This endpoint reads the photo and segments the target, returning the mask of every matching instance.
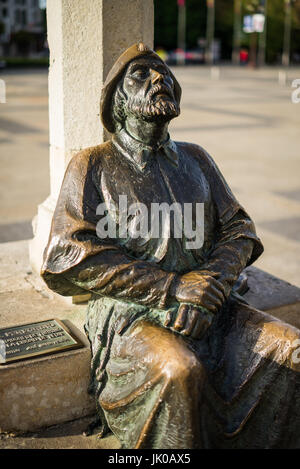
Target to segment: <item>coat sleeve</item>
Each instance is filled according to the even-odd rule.
[[[86,150],[74,156],[66,171],[53,219],[48,244],[44,253],[44,261],[41,272],[42,277],[50,289],[64,296],[71,296],[89,292],[93,292],[97,294],[139,303],[144,305],[164,307],[169,300],[169,290],[175,274],[161,270],[153,264],[128,256],[116,242],[116,240],[98,238],[96,232],[97,217],[96,212],[98,204],[102,202],[101,196],[94,182],[95,155],[92,150]]]
[[[212,271],[222,283],[225,288],[226,295],[228,296],[243,269],[247,266],[251,265],[263,252],[263,246],[260,240],[257,236],[254,224],[250,217],[234,196],[216,164],[207,152],[198,146],[198,159],[210,186],[214,204],[215,204],[218,219],[214,245],[208,255],[207,260],[201,269]]]

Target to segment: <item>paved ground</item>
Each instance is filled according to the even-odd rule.
[[[30,221],[35,213],[37,204],[42,202],[47,196],[49,192],[48,132],[48,108],[47,85],[47,70],[43,71],[32,71],[0,73],[0,77],[6,81],[6,104],[0,104],[0,198],[1,202],[0,217],[0,242],[28,239],[32,234]]]
[[[183,84],[182,116],[174,123],[173,128],[177,138],[189,141],[194,141],[204,146],[215,159],[239,200],[247,209],[255,221],[258,232],[265,246],[265,254],[257,261],[256,266],[300,286],[300,156],[299,152],[300,138],[300,104],[291,104],[291,80],[300,76],[300,69],[294,69],[289,74],[288,86],[280,86],[278,82],[278,69],[256,70],[229,68],[220,69],[220,81],[211,81],[208,69],[192,68],[188,70],[181,69],[177,71],[177,77]]]
[[[220,80],[211,79],[210,69],[203,67],[174,68],[183,89],[182,114],[171,126],[173,139],[197,142],[203,146],[212,154],[239,200],[247,209],[256,223],[258,232],[265,246],[265,252],[256,265],[300,287],[300,156],[299,152],[300,142],[300,106],[291,102],[291,80],[300,77],[300,68],[289,70],[287,86],[278,84],[278,70],[274,68],[259,70],[225,67],[220,69]],[[0,139],[1,147],[0,170],[0,242],[4,242],[31,238],[31,220],[36,212],[36,206],[47,197],[49,190],[47,89],[47,71],[1,72],[0,78],[5,79],[7,90],[7,104],[0,104]]]
[[[38,432],[32,433],[28,433],[25,435],[0,434],[0,450],[3,449],[117,449],[121,447],[118,441],[111,432],[101,440],[97,436],[97,430],[94,435],[84,436],[83,433],[94,418],[90,417],[87,417],[60,425],[52,426]]]

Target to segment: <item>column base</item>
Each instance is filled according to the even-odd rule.
[[[48,241],[51,225],[52,219],[56,204],[56,200],[50,196],[42,203],[38,207],[38,211],[37,215],[33,218],[32,222],[34,237],[29,243],[29,250],[30,264],[34,272],[39,273],[41,269],[43,261],[43,253]]]

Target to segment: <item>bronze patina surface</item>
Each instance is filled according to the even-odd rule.
[[[44,321],[26,324],[0,329],[0,364],[6,364],[17,361],[50,354],[82,347],[83,345],[80,340],[76,338],[66,325],[57,319],[53,319]]]
[[[136,44],[123,53],[112,69],[103,88],[101,100],[101,116],[104,127],[112,134],[105,144],[83,150],[72,158],[66,172],[54,216],[41,274],[50,288],[62,295],[92,294],[87,313],[86,330],[92,349],[91,381],[90,390],[95,396],[103,433],[110,427],[125,448],[300,448],[300,366],[293,353],[300,336],[299,330],[255,309],[240,296],[245,285],[243,269],[254,262],[263,251],[252,220],[236,199],[211,156],[201,146],[171,140],[168,131],[168,123],[179,114],[181,91],[179,84],[165,63],[152,51],[142,44]],[[130,206],[142,204],[150,210],[151,204],[190,204],[196,211],[196,203],[204,204],[204,237],[202,246],[187,248],[186,237],[176,237],[174,227],[169,236],[136,236],[132,231],[123,234],[121,221],[123,213],[118,204],[120,195],[126,196]],[[115,236],[99,237],[97,227],[106,215],[96,210],[104,203],[117,228]],[[131,214],[127,221],[132,224],[138,219],[138,211]]]

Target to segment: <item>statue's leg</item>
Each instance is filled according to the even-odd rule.
[[[220,351],[215,368],[211,371],[207,368],[207,377],[203,394],[203,400],[200,417],[204,423],[202,427],[202,440],[207,448],[300,448],[300,330],[250,306],[237,302],[231,302],[223,317],[224,326],[222,330],[222,316],[219,323],[215,325],[210,335],[211,352]],[[220,340],[213,346],[213,339],[220,334]],[[201,362],[207,367],[205,356]]]
[[[199,427],[199,410],[201,401],[202,387],[205,377],[204,369],[195,355],[188,347],[182,337],[168,330],[146,321],[139,321],[128,331],[122,336],[116,335],[111,348],[110,358],[106,366],[107,382],[100,396],[100,404],[105,413],[109,426],[126,448],[192,448],[201,447],[201,443]]]

